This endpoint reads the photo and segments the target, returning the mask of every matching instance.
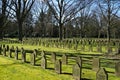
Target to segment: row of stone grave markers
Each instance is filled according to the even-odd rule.
[[[97,72],[96,75],[96,80],[108,80],[108,76],[107,72],[104,68],[100,68],[100,59],[98,58],[93,58],[93,62],[92,69],[93,70]],[[51,55],[51,59],[55,66],[55,72],[59,74],[63,73],[62,72],[62,65],[64,64],[68,64],[68,57],[65,53],[64,55],[63,53],[62,60],[58,60],[56,57],[56,53],[52,53]],[[81,80],[82,66],[82,58],[79,56],[77,56],[76,59],[76,63],[77,64],[73,65],[73,69],[71,70],[73,70],[72,75],[73,73],[73,78],[76,80]],[[15,52],[15,59],[18,59],[18,51],[19,53],[18,48],[17,46],[16,49],[12,46],[10,49],[9,46],[6,46],[4,45],[0,47],[1,50],[0,51],[2,51],[3,56],[6,56],[6,52],[7,50],[9,54],[8,55],[11,59],[12,55],[12,52]],[[41,67],[45,69],[47,68],[47,60],[45,51],[42,51],[41,54]],[[35,60],[37,56],[37,54],[36,56],[37,52],[35,49],[32,54],[31,52],[31,64],[34,65],[35,65],[36,60]],[[117,64],[116,62],[115,68],[115,72],[116,76],[120,77],[120,62],[118,62]],[[22,48],[21,47],[22,62],[26,62],[26,53],[24,49]]]
[[[106,50],[108,50],[105,52],[110,53],[114,52],[113,51],[112,45],[113,46],[115,46],[115,52],[117,53],[119,52],[120,40],[111,40],[111,42],[109,44],[111,46],[108,46],[108,43],[107,40],[103,39],[66,39],[61,41],[58,39],[43,39],[35,38],[37,39],[33,38],[29,38],[27,39],[28,38],[24,39],[22,43],[25,44],[35,45],[39,45],[47,47],[55,47],[66,48],[64,47],[71,49],[72,49],[72,48],[76,50],[87,51],[85,50],[89,51],[94,52],[94,49],[92,48],[96,47],[97,49],[96,51],[100,52],[104,52],[102,50],[103,46],[106,46]],[[10,43],[14,43],[15,42],[16,44],[16,41],[7,39],[7,42],[11,41],[10,42]],[[89,49],[86,48],[86,46],[89,46]],[[79,47],[80,46],[82,47]]]
[[[95,47],[98,49],[95,51],[102,52],[104,52],[102,50],[103,46],[106,46],[106,52],[108,53],[112,53],[113,51],[113,50],[112,46],[116,46],[113,48],[115,48],[115,52],[118,52],[118,49],[120,45],[120,41],[115,42],[117,41],[115,40],[116,41],[112,40],[114,41],[110,40],[112,41],[108,44],[108,42],[107,41],[103,39],[104,40],[93,40],[95,39],[91,40],[83,40],[85,39],[81,40],[83,39],[77,40],[78,39],[74,40],[75,39],[71,40],[73,39],[69,40],[70,39],[61,41],[57,39],[52,39],[54,40],[50,39],[52,40],[48,39],[28,39],[24,41],[23,40],[23,44],[39,45],[47,47],[55,47],[66,48],[64,47],[71,49],[72,48],[76,50],[87,51],[85,50],[93,52],[96,50],[92,49]],[[86,46],[89,46],[89,49],[86,48]],[[109,44],[111,46],[108,46]],[[80,46],[82,47],[79,47]]]

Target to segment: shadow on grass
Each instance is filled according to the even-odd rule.
[[[81,67],[85,69],[90,69],[91,70],[93,68],[87,67]]]
[[[91,79],[83,78],[80,80],[93,80]]]
[[[39,64],[35,64],[35,66],[42,66]]]
[[[109,71],[106,72],[108,73],[115,74],[115,72]]]
[[[53,68],[47,68],[45,69],[54,70],[54,68]]]
[[[72,75],[72,73],[63,72],[60,74],[71,75]]]

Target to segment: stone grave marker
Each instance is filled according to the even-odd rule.
[[[76,80],[83,80],[81,78],[82,68],[77,62],[74,66],[73,64],[73,69],[72,74],[73,72],[73,78]]]
[[[56,60],[56,53],[54,52],[52,53],[51,54],[51,59],[54,64]]]
[[[44,57],[45,55],[45,51],[42,51],[41,53],[41,57]]]
[[[1,54],[2,51],[2,45],[0,45],[0,56],[2,53]]]
[[[6,51],[9,51],[9,46],[7,44],[6,49]]]
[[[3,56],[6,56],[6,49],[7,48],[3,47]]]
[[[22,62],[26,62],[26,53],[24,49],[22,48],[21,48],[22,60]]]
[[[16,47],[15,52],[15,59],[18,60],[18,47]]]
[[[82,58],[79,56],[77,56],[76,59],[76,63],[78,63],[82,68]]]
[[[93,47],[91,43],[89,46],[89,51],[92,52],[93,52]]]
[[[56,60],[55,63],[55,69],[56,73],[61,74],[62,72],[62,63],[60,59],[58,60]]]
[[[41,59],[41,67],[44,69],[48,68],[47,67],[47,63],[46,56],[43,56]]]
[[[115,66],[115,72],[116,76],[120,77],[120,62],[117,62]]]
[[[98,58],[93,58],[92,69],[92,70],[97,71],[99,70],[100,66],[100,59]]]
[[[9,49],[9,56],[8,54],[9,58],[12,58],[12,49]]]
[[[97,51],[100,52],[102,52],[102,46],[100,45],[97,46]]]
[[[62,59],[62,64],[67,65],[68,63],[68,56],[65,54],[63,54]]]
[[[32,54],[31,52],[31,64],[34,65],[35,65],[35,60],[36,54],[36,50],[34,50]]]
[[[108,80],[108,75],[105,69],[104,68],[100,68],[96,74],[96,80]]]

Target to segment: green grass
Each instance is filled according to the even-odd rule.
[[[52,70],[48,70],[48,69],[45,70],[43,69],[39,66],[33,66],[29,64],[25,63],[20,62],[22,61],[17,61],[6,57],[0,56],[0,80],[73,80],[72,76],[66,75],[63,74],[59,75]]]
[[[75,65],[75,57],[71,56],[70,56],[68,61],[68,65],[63,65],[62,68],[62,73],[64,74],[57,74],[54,70],[54,65],[51,61],[51,56],[49,55],[47,55],[47,68],[49,69],[43,69],[39,66],[41,61],[40,60],[41,56],[39,54],[38,57],[35,59],[37,60],[36,62],[37,66],[33,66],[28,62],[30,62],[30,54],[27,53],[27,61],[28,63],[22,63],[20,59],[21,59],[21,54],[19,54],[19,60],[15,60],[14,58],[2,57],[4,56],[0,55],[0,80],[74,80],[72,76],[72,67],[74,63]],[[94,52],[82,52],[74,50],[57,48],[46,47],[38,46],[34,46],[18,44],[7,44],[10,46],[18,46],[19,48],[23,47],[25,49],[31,50],[38,49],[53,52],[70,53],[74,54],[72,55],[79,54],[83,54],[81,55],[83,58],[83,62],[82,75],[82,79],[91,80],[96,80],[96,72],[94,71],[92,71],[92,57],[94,57],[90,54],[100,54],[102,53]],[[102,59],[101,63],[101,67],[105,67],[105,68],[109,73],[109,80],[120,80],[118,76],[117,78],[114,73],[115,72],[114,65],[114,61],[110,60]],[[61,56],[57,56],[57,59],[61,59]],[[100,58],[103,58],[101,55]],[[14,57],[14,53],[12,56]],[[4,44],[6,44],[5,42]]]

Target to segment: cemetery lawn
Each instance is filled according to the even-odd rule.
[[[36,63],[37,65],[35,66],[31,65],[30,62],[30,54],[27,54],[27,61],[28,61],[27,63],[23,63],[21,60],[21,56],[20,55],[19,60],[15,60],[14,58],[2,57],[4,56],[0,55],[0,80],[74,80],[72,76],[72,67],[74,63],[75,65],[75,60],[72,59],[74,58],[69,58],[68,61],[68,65],[62,65],[62,74],[57,74],[54,70],[54,65],[55,64],[51,63],[51,56],[49,55],[47,55],[47,58],[48,62],[47,60],[48,69],[42,69],[40,66],[40,61],[38,58]],[[82,69],[82,80],[96,80],[96,72],[94,71],[92,71],[92,67],[91,62],[90,60],[92,56],[90,54],[102,54],[100,53],[90,52],[89,54],[87,52],[85,53],[86,52],[82,53],[82,54],[86,54],[83,55],[84,59],[83,64],[84,62]],[[24,47],[22,48],[30,50],[38,49],[48,51],[55,52],[68,53],[72,53],[75,57],[75,54],[81,54],[80,52],[78,51],[66,49],[55,48],[47,47],[33,46],[17,44],[5,44],[10,46],[14,45],[12,46],[18,46],[18,48]],[[104,60],[103,58],[102,62],[103,62],[106,64],[100,63],[102,64],[101,67],[105,67],[105,68],[108,72],[108,80],[120,80],[120,78],[115,76],[115,71],[114,66],[111,65],[115,64],[113,63],[115,61],[110,62],[113,64],[111,64],[106,63],[111,61],[112,60]],[[87,56],[86,53],[87,54],[88,54]],[[58,58],[60,58],[59,56]]]
[[[0,56],[0,80],[73,80],[72,76],[66,75],[62,75],[64,74],[59,75],[53,71],[51,70],[47,70],[47,69],[45,70],[43,69],[39,66],[32,66],[32,65],[27,63],[23,63],[19,60],[17,61],[13,59],[11,59],[7,57]]]

